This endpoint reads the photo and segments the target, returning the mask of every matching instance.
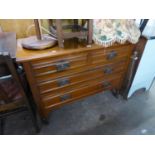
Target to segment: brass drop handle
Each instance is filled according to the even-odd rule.
[[[63,86],[69,84],[70,82],[68,78],[64,78],[62,79],[61,79],[57,81],[58,85],[59,86]]]
[[[103,87],[106,88],[111,86],[111,83],[107,81],[104,81],[103,83]]]
[[[65,94],[61,96],[60,95],[60,100],[63,101],[67,100],[71,98],[71,95],[69,94]]]
[[[113,71],[114,70],[110,67],[106,67],[105,69],[104,67],[104,73],[107,74],[111,74]]]
[[[115,51],[111,51],[109,54],[108,52],[107,59],[110,60],[116,57],[117,56],[117,52]]]
[[[70,62],[68,61],[61,61],[57,63],[56,64],[57,71],[63,71],[70,67]]]

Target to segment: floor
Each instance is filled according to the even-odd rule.
[[[114,97],[110,92],[104,92],[84,99],[72,104],[67,105],[55,111],[51,114],[49,118],[50,122],[48,125],[43,125],[40,133],[38,134],[43,135],[77,135],[81,134],[84,135],[124,135],[155,134],[155,85],[154,83],[149,92],[140,92],[134,95],[128,100],[118,99]],[[34,130],[30,119],[26,112],[22,112],[24,113],[17,114],[12,117],[8,117],[6,121],[5,128],[5,134],[34,134]]]

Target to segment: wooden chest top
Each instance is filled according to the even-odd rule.
[[[25,62],[29,61],[43,59],[41,58],[54,57],[61,56],[75,53],[86,52],[86,51],[88,52],[94,50],[103,49],[107,50],[105,49],[112,49],[116,47],[130,45],[130,43],[128,43],[128,42],[122,45],[116,43],[112,46],[107,48],[94,44],[93,43],[91,47],[86,47],[85,45],[79,44],[74,48],[68,48],[64,49],[60,48],[56,45],[55,47],[43,50],[32,50],[24,49],[21,44],[22,40],[23,39],[19,39],[17,42],[17,46],[16,59],[17,62]]]

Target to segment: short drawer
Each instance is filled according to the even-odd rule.
[[[38,84],[39,89],[41,94],[47,93],[53,91],[57,91],[66,87],[68,87],[73,86],[77,84],[77,85],[86,81],[88,81],[94,79],[102,78],[106,78],[111,75],[114,74],[123,72],[125,68],[125,62],[123,61],[121,61],[114,64],[110,64],[98,67],[98,68],[93,69],[89,71],[83,72],[79,74],[75,74],[71,76],[63,77],[65,78],[60,78],[53,80],[46,81],[39,83]]]
[[[75,59],[68,59],[70,58],[66,59],[62,58],[61,60],[55,62],[51,62],[50,64],[50,60],[47,65],[36,66],[32,65],[32,68],[34,72],[34,74],[38,82],[45,81],[47,81],[49,79],[61,77],[64,75],[69,74],[73,71],[74,72],[75,72],[88,65],[87,58],[87,57],[83,55],[83,57],[79,57]]]
[[[66,70],[75,68],[85,65],[87,61],[86,62],[87,58],[87,54],[85,53],[77,55],[71,56],[73,55],[71,55],[55,58],[56,59],[52,58],[49,58],[43,59],[36,61],[31,62],[32,67],[35,73],[41,75],[47,74],[46,73],[46,72],[50,73],[61,72]]]
[[[121,79],[123,78],[118,76],[117,78],[101,81],[102,82],[92,84],[88,86],[82,87],[78,89],[76,89],[70,92],[64,93],[66,94],[61,94],[57,96],[50,96],[42,97],[42,101],[44,105],[46,108],[49,107],[55,106],[61,104],[72,101],[73,100],[84,97],[94,92],[99,91],[106,90],[110,90],[110,89],[119,87]]]
[[[132,51],[131,46],[126,46],[122,47],[112,48],[107,48],[94,51],[92,51],[92,59],[93,63],[105,62],[109,61],[107,62],[113,61],[118,58],[123,57],[128,57],[130,55],[131,51]]]

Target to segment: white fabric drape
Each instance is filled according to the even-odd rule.
[[[122,44],[128,41],[134,44],[138,42],[140,35],[141,34],[139,29],[135,23],[135,21],[131,19],[94,19],[93,26],[93,39],[95,43],[106,47],[110,46],[115,42],[121,43]]]

